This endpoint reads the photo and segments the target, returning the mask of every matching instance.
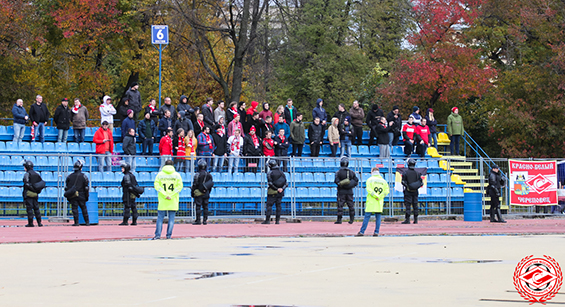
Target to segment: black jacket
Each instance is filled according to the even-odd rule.
[[[173,119],[174,118],[166,118],[164,117],[160,119],[158,128],[160,132],[160,136],[164,136],[169,127],[172,128],[174,128],[175,122]]]
[[[401,182],[404,187],[404,193],[409,193],[418,195],[418,190],[423,184],[422,179],[420,174],[413,169],[408,169],[402,176],[402,182]]]
[[[128,134],[126,134],[123,139],[123,150],[125,155],[135,155],[136,153],[136,144],[135,137]]]
[[[68,191],[71,187],[75,186],[79,193],[78,197],[72,199],[74,200],[83,201],[88,201],[89,197],[89,180],[85,173],[80,172],[82,171],[77,170],[68,176],[65,183],[65,191]]]
[[[128,117],[127,112],[129,109],[133,110],[133,108],[129,105],[121,104],[118,109],[117,112],[120,117],[120,120],[124,121],[123,120]]]
[[[189,130],[194,130],[193,125],[191,120],[185,116],[186,117],[182,117],[175,121],[174,128],[173,128],[175,136],[177,135],[177,132],[179,128],[182,128],[184,131],[186,136]]]
[[[223,136],[218,135],[215,131],[213,134],[212,132],[212,137],[214,141],[215,147],[214,154],[218,156],[223,156],[223,155],[228,153],[227,140],[227,134],[223,134]]]
[[[277,167],[275,168],[270,170],[267,174],[268,187],[273,190],[277,190],[282,187],[283,191],[282,192],[277,194],[276,196],[279,197],[283,197],[284,195],[284,191],[287,187],[288,185],[285,174],[280,170],[281,169]]]
[[[503,187],[505,187],[506,183],[499,170],[498,174],[492,170],[491,170],[489,174],[488,181],[489,184],[488,189],[488,193],[491,194],[491,193],[498,197],[501,195],[501,191]]]
[[[387,133],[391,132],[393,127],[388,125],[385,127],[382,123],[378,123],[375,127],[375,128],[377,135],[377,143],[380,144],[389,144],[389,134]]]
[[[253,119],[252,115],[248,115],[247,118],[246,122],[243,125],[244,131],[246,135],[248,134],[252,126],[254,126],[256,129],[256,134],[261,138],[265,137],[263,136],[265,135],[261,135],[261,126],[260,128],[261,123],[261,119],[259,118],[256,120]]]
[[[348,167],[342,167],[336,172],[334,182],[337,186],[337,195],[353,195],[353,188],[355,188],[358,184],[358,179],[355,173],[347,168]],[[349,178],[350,182],[349,185],[342,186],[341,187],[339,183],[343,180],[348,178],[348,172],[349,174]]]
[[[401,115],[402,114],[398,113],[398,118],[395,119],[395,115],[392,111],[388,113],[387,118],[387,123],[394,122],[394,125],[390,126],[392,127],[391,129],[395,134],[395,136],[399,136],[402,125],[402,120]]]
[[[259,123],[260,121],[259,127],[256,127],[257,131],[261,134],[258,135],[261,136],[263,139],[265,136],[267,131],[271,131],[272,135],[273,138],[275,133],[273,124],[271,123],[267,123],[263,120],[260,117],[259,119]]]
[[[347,116],[350,116],[349,112],[346,111],[342,112],[338,111],[334,114],[333,118],[334,117],[339,119],[339,125],[343,125],[344,121]]]
[[[244,156],[261,156],[262,154],[262,142],[261,138],[258,138],[259,142],[259,144],[256,148],[250,135],[246,134],[244,138],[243,153]]]
[[[378,117],[384,117],[384,112],[375,104],[373,104],[372,108],[368,113],[366,117],[366,122],[369,127],[374,129],[375,126],[379,124]]]
[[[32,192],[37,193],[39,192],[35,187],[36,184],[42,181],[43,181],[41,177],[38,173],[33,170],[29,170],[24,174],[23,181],[24,185],[23,186],[23,197],[24,199],[28,198],[27,193],[26,193],[28,190]]]
[[[191,192],[193,198],[195,197],[194,192],[197,188],[200,192],[204,193],[203,198],[208,198],[210,197],[211,187],[210,189],[206,189],[204,185],[205,182],[211,182],[212,188],[213,186],[213,178],[210,173],[209,173],[205,170],[199,170],[194,176],[194,177],[192,185]]]
[[[172,104],[170,105],[163,104],[159,109],[159,115],[162,119],[165,115],[165,111],[168,110],[169,110],[171,114],[171,117],[174,121],[177,117],[177,112],[175,108]]]
[[[30,108],[29,112],[29,117],[32,122],[40,123],[44,123],[48,121],[50,117],[50,113],[45,103],[41,103],[40,105],[37,105],[37,103],[33,103]]]
[[[141,100],[141,96],[139,90],[134,90],[130,89],[128,89],[126,93],[126,97],[128,98],[129,102],[128,101],[129,106],[136,114],[140,112],[142,108]]]
[[[191,120],[194,112],[194,109],[188,104],[188,100],[187,99],[187,103],[183,103],[183,99],[187,98],[187,96],[183,95],[182,94],[179,100],[179,104],[177,106],[177,112],[185,111],[185,117]]]
[[[317,125],[313,123],[309,125],[308,131],[308,135],[309,143],[316,143],[320,144],[323,140],[324,132],[324,128],[321,124],[321,123]]]
[[[61,103],[56,109],[53,119],[57,127],[57,129],[67,130],[70,128],[71,118],[71,109],[67,106],[68,107],[64,107]]]
[[[204,117],[204,121],[206,125],[210,127],[212,129],[215,124],[214,117],[214,113],[211,107],[206,104],[202,106],[201,111]]]
[[[340,140],[345,140],[345,137],[348,136],[350,141],[352,141],[353,135],[353,127],[350,123],[347,127],[348,129],[347,131],[345,125],[341,124],[339,125],[340,129],[339,128],[340,136]]]
[[[135,201],[135,199],[131,199],[130,194],[133,188],[134,187],[138,185],[135,175],[134,175],[128,171],[126,174],[125,172],[122,180],[121,183],[123,195],[122,199],[124,203],[127,203],[131,201]]]
[[[160,114],[160,109],[156,109],[153,112],[149,106],[146,106],[143,114],[148,113],[150,114],[150,119],[156,122],[157,125],[158,123],[159,117],[163,115]]]
[[[430,134],[437,133],[437,121],[434,116],[434,121],[430,120],[429,115],[424,118],[427,120],[427,123],[426,123],[429,128]]]
[[[284,143],[278,135],[274,137],[274,142],[276,143],[275,148],[275,156],[280,156],[285,157],[283,156],[288,156],[289,141],[288,139],[290,138],[285,138]]]

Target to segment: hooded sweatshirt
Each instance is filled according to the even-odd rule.
[[[459,114],[456,114],[452,112],[448,117],[447,122],[447,132],[450,136],[453,135],[463,135],[464,133],[464,128],[462,118]]]
[[[187,100],[187,96],[183,95],[181,95],[176,111],[180,113],[181,111],[185,111],[185,117],[189,119],[191,119],[193,112],[194,114],[194,110],[188,103],[188,99],[186,103],[183,103],[183,101],[186,97]]]
[[[321,103],[324,101],[320,98],[318,98],[316,104],[317,106],[313,109],[312,113],[312,117],[313,121],[316,117],[320,118],[321,123],[322,122],[327,121],[327,115],[326,111],[321,105]]]
[[[256,101],[252,101],[251,103],[251,107],[248,108],[246,112],[247,115],[253,115],[254,112],[258,112],[257,111],[258,102]]]
[[[273,117],[273,114],[269,108],[265,108],[265,104],[267,104],[266,102],[262,104],[263,108],[263,110],[259,113],[259,117],[264,121],[266,121],[267,116]]]
[[[179,208],[179,195],[183,188],[183,183],[180,174],[175,171],[175,168],[171,165],[165,165],[162,169],[158,174],[154,182],[154,187],[158,194],[158,210],[163,211],[177,211]],[[166,199],[167,197],[172,199]]]
[[[111,98],[109,97],[111,96],[104,96],[103,98],[103,102],[99,108],[101,116],[101,123],[105,121],[106,121],[111,124],[114,122],[113,114],[114,115],[116,114],[116,110],[112,104],[106,104],[106,101]]]

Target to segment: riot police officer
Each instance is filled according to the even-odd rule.
[[[506,223],[506,221],[502,219],[500,207],[500,199],[502,188],[505,188],[506,182],[499,171],[499,167],[496,165],[494,165],[491,170],[488,179],[489,185],[487,189],[488,194],[491,198],[490,205],[490,222]]]
[[[275,224],[280,224],[281,206],[282,199],[284,196],[284,191],[288,185],[285,174],[281,171],[277,163],[274,159],[270,159],[268,163],[270,170],[267,174],[268,187],[266,209],[266,220],[261,224],[270,224],[270,218],[272,211],[272,206],[276,204],[276,215]]]
[[[130,165],[124,162],[121,166],[122,172],[124,175],[121,183],[123,195],[122,199],[124,204],[123,222],[118,225],[128,225],[128,221],[130,216],[130,209],[132,214],[132,221],[131,225],[137,225],[138,212],[136,206],[136,199],[138,196],[133,190],[138,184],[135,175],[130,172]]]
[[[207,225],[208,213],[208,207],[210,195],[211,190],[214,184],[213,179],[211,174],[207,172],[207,164],[205,160],[201,159],[198,162],[198,172],[194,176],[191,193],[196,207],[196,219],[193,223],[193,225]],[[203,219],[200,218],[203,212]]]
[[[72,211],[74,222],[73,226],[79,226],[78,206],[81,208],[86,226],[90,226],[86,203],[89,198],[89,179],[82,171],[83,164],[79,159],[74,163],[73,168],[74,172],[67,177],[65,184],[65,196],[72,205]]]
[[[342,157],[340,161],[341,168],[336,172],[334,181],[337,186],[337,220],[334,224],[341,224],[342,222],[343,209],[344,205],[347,205],[349,209],[349,213],[350,217],[349,224],[353,224],[355,215],[354,209],[353,194],[353,189],[358,185],[358,179],[354,171],[348,169],[349,159],[346,157]]]
[[[38,196],[41,191],[45,186],[45,182],[44,182],[39,174],[33,170],[34,165],[31,161],[27,160],[22,163],[26,171],[23,178],[23,197],[26,208],[28,220],[28,224],[24,227],[34,227],[33,220],[34,214],[37,221],[38,227],[42,227],[41,219],[41,215],[38,203]]]
[[[412,159],[409,159],[407,165],[408,163],[408,169],[402,176],[402,184],[404,187],[404,203],[406,211],[405,212],[405,221],[401,224],[410,224],[410,220],[411,208],[414,216],[414,224],[418,224],[418,189],[423,186],[423,182],[421,176],[415,169],[416,161]]]

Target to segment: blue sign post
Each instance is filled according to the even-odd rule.
[[[152,25],[151,31],[152,37],[152,44],[160,46],[158,48],[154,46],[159,52],[159,108],[161,105],[161,81],[162,73],[161,75],[162,56],[162,52],[166,47],[169,43],[169,34],[167,25]]]

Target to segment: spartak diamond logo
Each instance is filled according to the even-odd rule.
[[[531,191],[540,194],[549,189],[553,185],[551,181],[551,180],[540,174],[537,174],[537,175],[527,180],[526,183],[530,188]]]
[[[538,302],[543,303],[553,298],[562,286],[563,278],[561,269],[557,261],[549,256],[544,255],[543,258],[533,258],[533,254],[522,259],[515,269],[513,280],[515,287],[519,294],[525,299],[533,303]]]

